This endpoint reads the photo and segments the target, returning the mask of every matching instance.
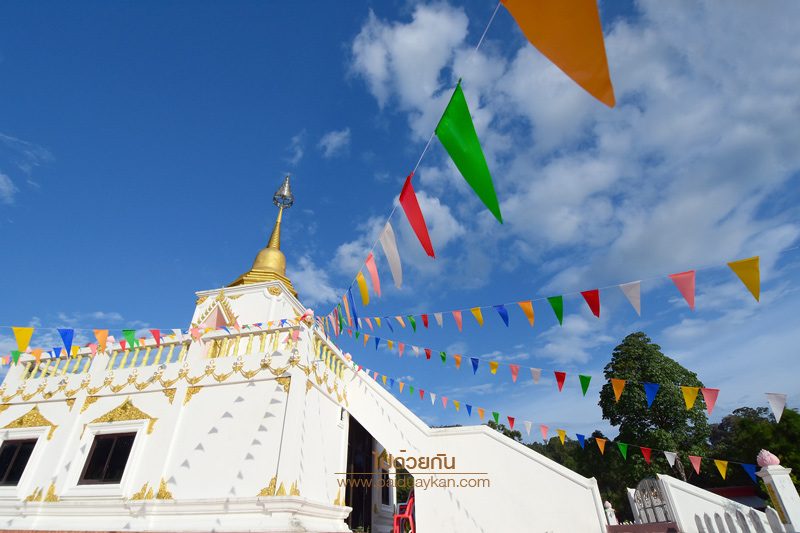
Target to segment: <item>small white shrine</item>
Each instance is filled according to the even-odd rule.
[[[608,522],[597,484],[484,426],[430,428],[364,372],[356,372],[303,305],[286,273],[280,238],[282,215],[293,203],[288,177],[273,199],[280,211],[267,247],[259,252],[251,268],[226,288],[199,291],[190,323],[196,335],[176,335],[123,348],[111,342],[93,358],[87,349],[74,356],[35,362],[28,353],[10,372],[0,392],[0,528],[10,530],[67,531],[247,531],[292,532],[391,531],[396,504],[394,491],[380,487],[378,481],[392,475],[392,467],[373,469],[374,456],[384,449],[397,458],[447,457],[457,472],[485,473],[489,488],[434,487],[415,489],[417,532],[606,532]],[[405,463],[415,480],[446,482],[451,476],[433,473],[419,461]],[[346,481],[367,471],[373,487],[347,486]]]

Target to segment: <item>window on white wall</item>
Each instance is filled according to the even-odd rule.
[[[92,445],[78,483],[79,485],[100,484],[113,484],[120,483],[129,457],[136,433],[128,433],[106,434],[95,435]]]
[[[0,447],[0,486],[16,486],[18,483],[26,467],[36,443],[37,439],[27,439],[23,440],[5,440]]]

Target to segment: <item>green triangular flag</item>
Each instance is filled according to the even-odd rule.
[[[558,319],[560,325],[563,325],[563,296],[554,296],[552,297],[548,297],[548,301],[550,304],[555,314]]]
[[[499,422],[499,413],[497,412],[493,412],[493,417],[496,424],[500,423]]]
[[[617,444],[622,455],[624,459],[627,459],[627,456],[628,444],[619,442]]]
[[[409,386],[409,393],[412,394],[413,394],[414,390],[414,387],[413,386]]]
[[[440,354],[441,359],[444,364],[446,361],[446,357],[447,357],[445,352],[443,351],[441,351]]]
[[[12,350],[11,352],[11,356],[14,364],[16,365],[17,364],[21,354],[22,353],[18,350]]]
[[[355,338],[358,339],[360,334],[358,329],[357,328],[354,332]]]
[[[584,397],[586,394],[591,380],[591,376],[587,375],[579,375],[579,379],[581,384],[582,391]]]
[[[468,106],[459,82],[436,129],[435,133],[466,181],[498,221],[502,223],[500,208],[489,170],[477,136]]]
[[[135,337],[135,331],[137,330],[131,329],[122,330],[123,335],[127,341],[130,348],[132,348],[139,344]]]
[[[416,323],[414,318],[410,315],[408,315],[409,322],[411,323],[412,328],[415,333],[416,331]]]

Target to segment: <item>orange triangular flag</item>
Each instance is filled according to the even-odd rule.
[[[609,107],[614,107],[615,103],[614,91],[610,78],[597,0],[575,0],[568,2],[553,0],[534,2],[527,0],[502,0],[528,40],[544,55],[585,90]]]
[[[399,392],[402,393],[404,388],[405,383],[401,381],[399,381],[398,384],[399,388]]]
[[[97,340],[98,347],[101,352],[105,352],[109,332],[108,330],[94,329],[94,333]]]
[[[32,348],[31,352],[35,358],[36,364],[39,364],[43,350],[42,348]]]
[[[499,362],[495,361],[490,361],[489,364],[491,374],[496,374],[499,364]]]
[[[529,322],[532,327],[534,324],[534,311],[533,306],[531,301],[522,301],[517,303],[518,304],[526,316]]]
[[[462,356],[458,354],[454,354],[453,357],[455,361],[456,368],[459,369],[460,369],[461,362],[462,360]]]
[[[728,265],[758,302],[760,297],[760,280],[759,257],[755,256],[747,259],[730,262]]]
[[[604,450],[605,446],[607,440],[604,438],[596,438],[595,440],[597,445],[600,450],[601,454],[604,454]]]
[[[618,402],[624,389],[627,380],[621,379],[613,378],[609,381],[611,381],[612,387],[614,391],[615,397],[615,401]]]
[[[485,411],[483,408],[479,407],[477,407],[477,410],[481,421],[482,421],[484,417]]]

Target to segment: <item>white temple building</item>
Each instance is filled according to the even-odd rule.
[[[415,490],[417,532],[605,532],[610,527],[597,484],[485,426],[431,428],[364,372],[358,372],[307,313],[286,273],[279,240],[283,213],[293,202],[287,179],[273,199],[280,209],[268,246],[259,252],[251,269],[224,288],[199,291],[190,322],[203,336],[178,335],[125,348],[113,343],[92,357],[87,348],[74,357],[35,362],[28,353],[10,372],[0,392],[0,528],[10,530],[73,531],[245,531],[298,532],[391,531],[396,504],[394,491],[377,485],[392,470],[371,472],[372,487],[347,486],[346,480],[373,471],[373,454],[385,450],[397,457],[447,457],[455,460],[456,471],[486,473],[491,488],[428,488]],[[406,465],[416,479],[452,479],[420,467]],[[691,494],[680,501],[686,508]]]

